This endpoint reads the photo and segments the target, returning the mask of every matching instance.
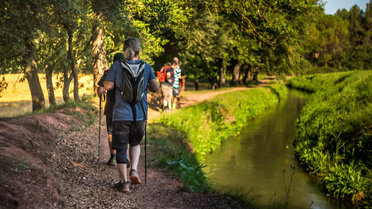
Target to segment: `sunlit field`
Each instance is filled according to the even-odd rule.
[[[32,111],[31,93],[29,87],[27,80],[22,81],[23,74],[5,74],[5,79],[8,84],[7,89],[0,93],[0,117],[10,117],[20,115]],[[80,97],[93,94],[93,75],[79,75],[79,93]],[[57,103],[58,104],[63,103],[62,93],[63,87],[63,83],[59,81],[63,74],[53,75],[54,91]],[[44,74],[39,74],[40,83],[43,91],[47,107],[49,105],[48,95],[46,85],[46,79]],[[73,99],[73,80],[70,85],[69,92],[70,98]]]

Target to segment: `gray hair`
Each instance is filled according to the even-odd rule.
[[[130,37],[131,38],[127,38],[124,42],[124,54],[126,59],[131,60],[135,57],[139,55],[139,53],[141,50],[140,42],[138,38],[134,38]]]

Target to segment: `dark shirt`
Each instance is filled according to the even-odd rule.
[[[115,86],[114,88],[119,88],[115,92],[115,104],[113,114],[113,121],[133,121],[133,115],[131,105],[125,101],[120,91],[124,91],[123,78],[123,69],[121,64],[118,60],[111,65],[111,66],[107,75],[106,80],[109,81],[114,82]],[[143,89],[144,95],[141,99],[141,101],[135,104],[136,112],[136,121],[140,121],[147,120],[148,103],[147,100],[147,86],[150,80],[156,78],[151,67],[148,63],[145,63],[144,74],[144,84]],[[128,63],[133,64],[138,64],[141,60],[137,60],[127,60]]]
[[[113,90],[108,90],[107,92],[106,99],[106,103],[104,111],[104,113],[107,117],[112,118],[113,110],[115,102],[114,92],[114,88]],[[104,80],[105,80],[107,76],[108,70],[106,70],[101,78],[98,83],[99,86],[104,87]]]
[[[166,70],[166,73],[171,73],[171,75],[169,79],[172,81],[170,83],[169,81],[166,76],[165,81],[160,84],[164,85],[162,84],[167,85],[168,85],[172,86],[174,83],[174,78],[175,80],[173,69],[172,67],[168,67]]]

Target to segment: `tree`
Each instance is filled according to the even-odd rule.
[[[317,16],[315,21],[309,29],[308,34],[306,48],[309,55],[308,56],[313,62],[315,64],[337,67],[340,67],[340,62],[341,64],[343,58],[340,60],[335,59],[335,55],[340,52],[344,51],[349,45],[349,34],[348,27],[349,23],[337,16],[321,14],[322,15]]]
[[[81,64],[84,59],[86,59],[88,51],[92,38],[91,31],[89,28],[89,21],[87,21],[88,6],[85,1],[77,1],[70,0],[66,1],[53,1],[53,21],[55,25],[62,33],[62,39],[67,39],[65,43],[67,50],[67,54],[68,66],[64,67],[64,72],[63,79],[64,83],[63,92],[63,97],[65,102],[70,99],[68,93],[69,85],[73,78],[74,81],[74,87],[73,91],[74,95],[74,100],[79,102],[79,86],[78,71]]]
[[[48,10],[50,2],[41,0],[41,1],[32,0],[24,2],[18,1],[10,1],[6,0],[0,2],[1,8],[1,18],[0,27],[2,30],[2,36],[0,45],[2,69],[3,72],[10,72],[12,67],[18,68],[20,65],[28,82],[31,93],[32,101],[32,110],[34,111],[43,108],[45,105],[45,99],[40,84],[38,74],[38,70],[36,62],[37,52],[37,39],[39,36],[40,32],[47,30],[49,24],[46,20],[50,19]]]
[[[127,18],[124,14],[125,12],[121,8],[125,7],[120,1],[104,0],[91,0],[91,9],[89,12],[91,17],[90,21],[92,25],[92,57],[93,79],[93,88],[95,93],[98,86],[97,83],[99,79],[103,74],[103,71],[107,69],[108,64],[107,59],[107,54],[105,36],[105,29],[108,25],[117,26],[109,29],[114,29],[121,26],[124,27]]]
[[[204,1],[204,4],[196,0],[187,4],[191,11],[196,11],[192,17],[184,37],[187,41],[187,49],[193,52],[199,53],[204,59],[200,59],[204,61],[217,62],[215,61],[223,58],[224,62],[218,61],[220,63],[227,63],[233,74],[233,84],[240,84],[240,66],[252,66],[257,75],[253,78],[257,78],[258,71],[262,71],[279,73],[284,71],[289,68],[288,64],[291,53],[291,44],[296,43],[295,30],[291,23],[296,20],[296,18],[305,14],[310,14],[319,6],[315,0],[311,1],[296,1],[295,3],[283,1],[257,1],[253,2],[247,1],[242,2],[238,1]],[[216,66],[211,63],[204,66]],[[216,37],[224,37],[222,40]],[[212,40],[219,40],[217,43]],[[213,77],[213,74],[206,74]],[[201,23],[199,28],[197,23]]]
[[[372,61],[371,30],[371,1],[367,6],[365,12],[355,5],[348,11],[344,9],[337,11],[336,15],[340,17],[344,20],[349,22],[348,29],[350,35],[349,40],[350,46],[341,53],[338,53],[339,60],[342,60],[342,65],[348,69],[354,70],[355,69],[371,69],[372,65],[371,63]]]

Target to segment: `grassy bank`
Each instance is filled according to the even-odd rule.
[[[293,78],[288,81],[290,86],[308,91],[315,92],[308,103],[302,111],[297,123],[297,133],[295,141],[295,148],[300,161],[310,172],[319,176],[329,193],[338,197],[349,197],[356,201],[363,201],[365,206],[372,206],[372,175],[371,171],[372,163],[372,71],[352,71],[354,72],[336,73]]]
[[[168,167],[176,173],[191,190],[196,191],[207,191],[211,189],[202,172],[203,160],[206,154],[211,152],[220,146],[221,142],[231,136],[239,134],[239,130],[246,125],[248,120],[255,117],[269,107],[277,103],[281,99],[285,99],[287,91],[286,87],[282,84],[277,83],[267,87],[261,88],[238,91],[220,95],[211,100],[192,106],[182,109],[174,113],[166,114],[162,115],[157,124],[149,124],[150,144],[154,150],[157,150],[155,163],[161,166]]]

